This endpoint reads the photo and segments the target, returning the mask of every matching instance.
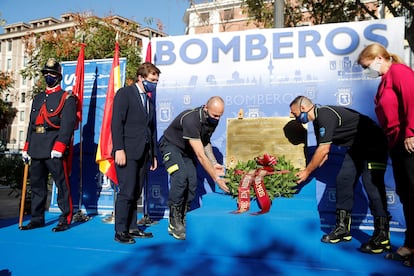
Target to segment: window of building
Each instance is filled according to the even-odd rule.
[[[24,121],[25,119],[25,112],[24,111],[20,111],[20,121]]]
[[[19,143],[21,141],[25,141],[26,140],[24,136],[24,131],[20,130],[19,133]]]
[[[28,57],[26,56],[24,56],[23,61],[23,66],[26,67],[28,63]]]
[[[8,51],[12,51],[12,41],[10,41],[12,40],[8,41]]]
[[[209,24],[209,12],[201,12],[199,16],[200,24]]]
[[[232,9],[225,9],[223,12],[223,20],[230,20],[234,19],[234,10]]]
[[[21,103],[25,103],[26,93],[22,92],[24,93],[21,93]]]
[[[12,65],[12,61],[11,58],[8,58],[7,61],[7,68],[5,69],[10,70],[11,70]]]
[[[2,46],[1,48],[2,44],[0,41],[0,53],[1,51]]]

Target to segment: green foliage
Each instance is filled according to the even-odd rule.
[[[255,20],[258,27],[271,28],[274,26],[274,5],[272,1],[264,0],[246,0],[244,1],[245,7],[244,12],[246,13]]]
[[[5,128],[12,123],[13,120],[17,113],[17,109],[13,107],[12,107],[11,103],[3,101],[4,100],[0,98],[0,130],[1,130]],[[8,91],[13,87],[14,83],[14,81],[11,74],[6,73],[0,71],[0,95],[1,95]]]
[[[80,48],[79,43],[85,43],[85,60],[113,58],[114,54],[116,37],[118,33],[118,41],[120,48],[120,57],[124,57],[127,59],[126,72],[126,81],[129,83],[135,80],[136,71],[141,62],[140,53],[136,31],[139,27],[135,24],[117,24],[113,22],[111,16],[105,18],[87,17],[77,15],[74,17],[75,27],[62,31],[48,32],[40,34],[28,34],[24,39],[26,53],[29,57],[29,61],[26,67],[19,73],[25,78],[38,80],[33,88],[34,94],[44,89],[45,85],[43,78],[40,78],[40,71],[49,57],[55,57],[59,62],[77,60]]]
[[[22,186],[24,166],[24,163],[21,158],[20,154],[0,154],[0,172],[1,170],[0,179],[0,185],[8,186],[16,190],[21,190]]]
[[[238,189],[240,182],[245,175],[250,172],[262,169],[269,170],[268,174],[264,178],[264,184],[271,200],[277,197],[284,197],[291,198],[296,193],[297,179],[296,174],[299,170],[292,165],[284,156],[281,156],[276,159],[276,163],[269,166],[259,164],[257,158],[243,162],[239,161],[237,165],[233,168],[227,169],[225,177],[227,180],[227,186],[229,187],[230,193],[234,198],[238,198]],[[254,200],[256,197],[253,185],[250,186],[250,195]]]
[[[0,130],[4,129],[5,128],[9,125],[11,124],[17,113],[17,109],[13,107],[12,107],[11,103],[5,102],[1,99],[0,100]]]

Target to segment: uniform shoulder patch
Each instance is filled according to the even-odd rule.
[[[326,133],[326,131],[325,127],[321,127],[319,130],[319,133],[320,137],[324,137]]]

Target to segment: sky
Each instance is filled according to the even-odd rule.
[[[152,18],[154,23],[150,27],[157,29],[157,21],[161,21],[164,27],[163,31],[169,35],[185,35],[185,25],[183,19],[185,12],[189,5],[188,0],[0,0],[0,17],[6,21],[6,25],[23,22],[28,23],[33,20],[49,17],[53,17],[60,20],[60,15],[65,13],[72,12],[77,13],[90,12],[94,15],[104,17],[110,15],[118,15],[135,21],[139,23],[143,26],[148,26],[144,18]],[[3,33],[3,29],[1,28],[0,33]]]

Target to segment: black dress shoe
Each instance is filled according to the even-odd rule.
[[[153,236],[154,235],[150,232],[145,232],[139,229],[132,229],[134,230],[129,230],[129,235],[133,237],[140,238],[152,238]]]
[[[68,230],[71,227],[68,224],[64,223],[59,223],[56,227],[52,228],[52,231],[55,232],[60,232]]]
[[[135,241],[131,235],[127,232],[117,232],[115,235],[115,236],[114,240],[120,243],[127,244],[134,244],[135,242]]]
[[[36,223],[29,222],[26,226],[21,226],[20,229],[23,230],[31,230],[37,228],[44,227],[44,224]]]

